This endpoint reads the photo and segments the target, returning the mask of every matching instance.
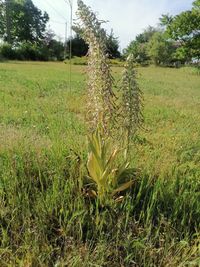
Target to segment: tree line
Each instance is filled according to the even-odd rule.
[[[161,16],[159,25],[155,27],[150,26],[146,29],[133,40],[124,51],[124,55],[132,54],[136,63],[143,64],[148,64],[153,62],[154,64],[159,65],[168,66],[193,62],[199,62],[200,58],[200,0],[195,0],[192,5],[192,9],[187,11],[182,12],[176,16],[172,16],[168,14]]]
[[[69,57],[70,40],[72,44],[72,56],[76,56],[81,57],[87,55],[88,46],[85,42],[79,35],[75,35],[65,43],[57,39],[54,33],[51,29],[47,29],[47,24],[49,20],[49,15],[36,7],[31,0],[0,0],[0,38],[3,42],[0,46],[0,58],[16,59],[23,60],[62,60]],[[124,58],[131,53],[136,63],[145,65],[152,63],[165,66],[181,64],[188,62],[192,62],[199,61],[200,57],[200,0],[194,0],[191,10],[185,11],[175,16],[168,15],[163,15],[159,20],[159,25],[155,27],[150,26],[141,33],[137,35],[135,39],[124,49],[122,55],[119,51],[119,42],[112,31],[108,34],[106,42],[107,48],[107,53],[110,58]]]
[[[47,29],[47,24],[49,20],[49,15],[45,12],[43,12],[35,6],[32,0],[22,0],[18,1],[14,0],[0,0],[0,38],[3,42],[0,46],[0,57],[9,59],[28,60],[62,60],[69,56],[69,47],[70,39],[68,39],[66,43],[56,39],[55,35],[51,29]],[[80,36],[76,35],[71,37],[72,47],[72,56],[85,56],[89,48]],[[112,30],[109,36],[108,34],[107,42],[108,52],[111,58],[120,57],[118,40],[114,36],[113,32]]]
[[[56,39],[54,34],[51,30],[47,30],[47,24],[49,20],[49,15],[45,12],[43,12],[39,9],[33,4],[32,0],[22,0],[18,1],[14,0],[0,0],[0,37],[3,42],[0,47],[0,56],[4,58],[12,59],[27,60],[45,60],[54,59],[59,60],[63,59],[64,44]]]

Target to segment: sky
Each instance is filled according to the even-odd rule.
[[[104,26],[107,29],[108,33],[113,29],[115,38],[117,36],[120,44],[120,49],[124,48],[134,39],[136,35],[141,33],[146,28],[150,25],[155,27],[158,22],[159,17],[163,14],[175,15],[185,10],[191,9],[193,0],[83,0],[85,4],[91,6],[92,10],[95,11],[100,19],[108,21]],[[33,0],[34,4],[40,9],[47,12],[50,17],[49,26],[61,40],[64,40],[66,34],[69,38],[70,28],[70,10],[68,0]],[[73,19],[76,19],[75,11],[77,7],[76,0],[72,0],[73,4]],[[67,21],[67,34],[65,25]]]

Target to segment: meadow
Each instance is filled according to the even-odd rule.
[[[123,201],[111,207],[98,208],[94,202],[84,196],[82,179],[87,173],[86,163],[87,159],[87,142],[85,124],[86,81],[85,66],[72,65],[71,87],[69,81],[70,77],[68,64],[60,63],[22,62],[0,62],[0,262],[0,266],[67,266],[71,267],[106,266],[116,267],[129,266],[171,266],[200,266],[200,122],[200,76],[191,68],[181,68],[137,67],[139,85],[144,94],[144,127],[136,133],[131,151],[131,166],[136,169],[136,177],[131,190],[127,192]],[[121,76],[122,67],[112,67],[113,74],[117,82]]]

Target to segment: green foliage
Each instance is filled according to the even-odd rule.
[[[2,56],[2,58],[9,59],[16,59],[17,57],[17,52],[13,49],[11,45],[7,43],[3,43],[5,44],[0,45],[0,56]]]
[[[43,48],[43,53],[44,55],[46,50],[46,52],[48,61],[49,60],[60,60],[60,61],[64,59],[64,44],[61,42],[54,39],[51,39],[46,46],[44,45],[43,44],[44,50]]]
[[[72,45],[72,56],[80,57],[85,56],[86,56],[86,55],[88,51],[88,46],[82,38],[78,35],[74,36],[76,37],[72,37],[71,41]],[[67,52],[69,56],[69,54],[70,40],[68,40],[67,43]]]
[[[190,60],[189,52],[187,48],[183,46],[180,46],[180,48],[179,46],[173,54],[173,56],[174,60],[175,60],[183,64],[186,62],[189,62]]]
[[[148,64],[152,61],[155,65],[166,65],[164,66],[173,65],[177,61],[184,63],[186,59],[186,55],[180,55],[181,51],[176,54],[176,50],[181,46],[181,44],[169,39],[165,32],[163,30],[154,28],[153,27],[149,27],[141,34],[137,36],[135,40],[131,42],[125,50],[125,55],[132,54],[134,62],[144,65]],[[163,24],[165,20],[170,20],[170,18],[165,18],[163,14]]]
[[[172,61],[173,63],[173,53],[175,52],[175,48],[172,41],[166,39],[164,34],[162,32],[158,32],[154,34],[148,44],[147,48],[149,57],[151,58],[155,65],[169,65]]]
[[[109,58],[111,59],[120,58],[121,54],[120,56],[119,47],[119,43],[118,38],[116,38],[114,37],[114,33],[112,29],[111,32],[108,36],[106,42],[106,53],[107,53]]]
[[[136,36],[136,41],[140,42],[141,43],[145,43],[149,42],[152,37],[155,33],[159,31],[160,30],[154,27],[150,26],[146,28],[143,33]]]
[[[71,61],[71,64],[74,65],[87,65],[88,61],[87,58],[88,60],[87,56],[83,57],[73,57]],[[110,62],[111,66],[116,67],[122,67],[124,66],[124,62],[123,60],[115,59],[110,59]],[[66,64],[70,64],[70,62],[67,58],[65,61]]]
[[[5,9],[4,2],[1,0],[0,3],[0,22],[1,20],[0,27],[0,37],[2,37],[4,35],[5,31],[6,24],[5,17]]]
[[[150,27],[141,34],[136,36],[136,39],[131,42],[124,52],[126,57],[129,53],[133,54],[134,60],[136,63],[143,64],[148,64],[151,59],[156,65],[175,66],[186,63],[191,63],[193,58],[199,60],[200,56],[199,52],[200,42],[199,26],[200,24],[200,7],[199,0],[193,1],[193,6],[191,10],[186,11],[182,12],[174,17],[168,14],[161,16],[160,21],[160,29]]]
[[[200,0],[196,0],[192,3],[194,8],[199,9],[200,7]]]
[[[30,42],[23,42],[14,47],[12,45],[5,43],[0,46],[0,54],[3,58],[13,60],[34,60],[32,61],[39,60],[43,61],[52,60],[61,60],[63,59],[64,47],[62,43],[53,39],[47,44],[41,43],[40,45]]]
[[[18,48],[17,50],[18,56],[17,60],[18,59],[25,60],[46,60],[48,59],[48,55],[45,56],[43,51],[42,51],[43,49],[40,45],[40,47],[36,44],[29,42],[22,42]]]
[[[0,63],[0,98],[2,104],[0,134],[0,266],[67,266],[71,267],[88,266],[186,266],[199,265],[200,257],[199,239],[200,225],[200,195],[199,191],[200,161],[199,122],[199,77],[191,74],[189,69],[139,68],[140,78],[136,84],[133,58],[128,57],[123,76],[123,107],[134,127],[139,123],[140,100],[141,96],[138,85],[143,86],[146,97],[145,114],[147,131],[139,132],[135,138],[134,149],[130,147],[131,164],[138,167],[137,171],[128,169],[122,157],[117,158],[121,151],[108,137],[111,116],[103,115],[105,111],[119,111],[107,105],[116,103],[112,97],[112,76],[105,52],[105,33],[93,12],[79,0],[79,15],[83,22],[81,32],[90,45],[89,55],[90,71],[89,93],[94,93],[91,98],[95,96],[100,103],[94,101],[90,111],[97,112],[98,116],[91,133],[89,133],[89,156],[87,161],[85,138],[87,132],[84,120],[86,99],[91,97],[85,95],[83,73],[84,67],[74,66],[72,74],[72,85],[70,92],[67,74],[68,65],[55,63]],[[83,189],[83,178],[89,173],[92,184]],[[115,75],[119,76],[120,68],[114,68]],[[101,205],[91,197],[97,195]],[[129,193],[123,194],[125,189],[129,189]],[[122,194],[124,200],[120,202]],[[134,117],[131,109],[134,108]],[[116,201],[111,201],[113,196]]]
[[[43,39],[46,28],[46,25],[49,19],[48,13],[44,12],[44,14],[35,6],[31,0],[15,1],[14,0],[8,1],[1,2],[0,8],[0,12],[3,24],[1,24],[1,28],[0,32],[5,41],[8,41],[12,43],[22,42],[24,41],[37,42]],[[8,40],[6,25],[6,5],[8,5],[9,14],[10,22],[10,32],[11,40]]]
[[[73,57],[71,60],[71,61],[68,59],[64,61],[65,63],[65,64],[80,65],[87,65],[88,60],[87,62],[87,57]]]
[[[110,64],[114,67],[123,67],[124,65],[124,61],[121,57],[120,59],[110,59]]]
[[[154,34],[155,33],[159,30],[155,28],[150,26],[148,28],[144,30],[144,32],[136,36],[136,39],[130,43],[126,49],[125,48],[124,53],[126,57],[130,54],[132,55],[135,62],[141,64],[148,64],[150,59],[149,55],[148,54],[147,47],[148,43]]]
[[[147,63],[150,58],[149,57],[147,51],[147,43],[140,43],[136,41],[132,41],[129,45],[125,52],[125,54],[129,54],[133,55],[135,63],[143,64]]]
[[[64,56],[64,47],[63,43],[55,39],[55,34],[51,31],[46,31],[46,25],[48,21],[48,16],[46,12],[44,14],[35,6],[31,0],[21,1],[12,1],[2,1],[0,4],[0,15],[2,19],[2,23],[0,26],[0,35],[3,39],[8,41],[13,46],[10,46],[10,53],[5,53],[5,51],[3,56],[7,59],[32,60],[63,60]],[[9,29],[5,18],[9,18]],[[8,16],[5,12],[9,12]]]
[[[172,39],[177,40],[181,40],[184,48],[187,49],[187,54],[190,58],[194,57],[195,58],[200,58],[200,54],[199,50],[200,44],[200,35],[199,31],[200,19],[200,14],[199,1],[194,1],[193,7],[192,10],[186,11],[183,12],[175,16],[168,25],[167,28],[167,32]]]
[[[160,24],[161,26],[166,27],[172,22],[173,18],[174,17],[168,14],[164,14],[160,17],[162,18],[159,18]]]

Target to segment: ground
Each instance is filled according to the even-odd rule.
[[[93,228],[96,241],[92,239],[86,217],[96,218],[93,213],[87,213],[81,194],[76,192],[79,186],[75,180],[80,178],[86,171],[84,166],[87,158],[87,146],[86,129],[84,121],[85,105],[87,99],[85,66],[72,65],[71,88],[70,84],[69,65],[61,63],[21,62],[5,62],[0,64],[0,178],[0,225],[0,266],[111,266],[111,262],[116,266],[181,266],[181,263],[198,265],[198,242],[200,206],[199,181],[200,165],[200,76],[191,68],[174,69],[170,68],[149,67],[137,68],[139,85],[144,94],[144,124],[134,140],[131,165],[139,170],[142,182],[148,177],[147,186],[138,184],[142,191],[134,191],[136,197],[125,204],[121,204],[120,208],[136,229],[134,233],[130,232],[132,228],[126,220],[126,248],[115,257],[116,251],[120,250],[122,245],[118,245],[115,234],[109,237],[109,230]],[[113,74],[117,82],[120,78],[122,67],[113,67]],[[122,226],[123,216],[118,215],[120,228]],[[127,208],[140,197],[141,201]],[[98,239],[99,230],[102,234],[102,240]],[[113,254],[108,253],[112,244]],[[121,212],[116,208],[117,215]],[[111,224],[110,219],[104,218]],[[134,239],[138,242],[133,244]]]

